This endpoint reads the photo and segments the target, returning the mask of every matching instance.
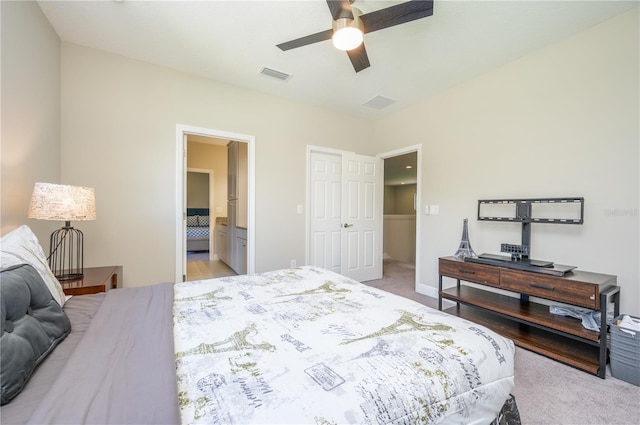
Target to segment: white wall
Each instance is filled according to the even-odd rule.
[[[363,120],[197,77],[100,51],[62,43],[62,176],[64,181],[75,181],[96,189],[97,221],[82,224],[85,235],[85,266],[123,264],[125,286],[136,286],[174,280],[175,234],[175,179],[176,123],[256,136],[256,272],[287,267],[291,259],[304,264],[304,215],[296,214],[296,205],[305,203],[306,144],[342,148],[349,145],[355,151],[362,151],[372,137],[370,126]]]
[[[376,123],[375,153],[418,143],[423,144],[422,203],[440,205],[440,215],[424,216],[422,230],[422,261],[421,284],[437,287],[437,258],[454,254],[460,241],[463,218],[469,217],[470,242],[476,252],[499,253],[501,242],[520,243],[520,225],[476,221],[477,200],[494,198],[583,196],[585,200],[585,222],[583,226],[532,224],[532,257],[576,266],[583,270],[617,275],[621,288],[622,312],[640,314],[639,269],[639,86],[639,26],[637,8],[632,11],[451,89]]]
[[[0,2],[2,50],[1,73],[1,92],[2,114],[0,165],[1,173],[1,231],[3,235],[22,224],[28,224],[34,231],[47,253],[50,233],[63,223],[27,219],[28,208],[35,181],[60,183],[60,41],[36,2]]]

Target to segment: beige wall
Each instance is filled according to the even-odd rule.
[[[416,215],[408,215],[394,214],[394,215],[384,215],[384,258],[391,259],[411,264],[415,264],[416,250]]]
[[[187,153],[187,168],[193,168],[213,171],[213,199],[214,204],[209,214],[212,216],[226,217],[227,211],[227,147],[218,145],[194,142],[188,142]]]
[[[581,226],[542,224],[532,226],[532,257],[577,266],[581,269],[617,275],[621,288],[622,312],[640,314],[639,249],[639,73],[638,8],[632,11],[451,89],[376,123],[374,152],[383,152],[422,142],[422,204],[440,205],[440,215],[423,216],[421,237],[422,246],[420,282],[433,289],[437,283],[437,258],[455,253],[459,243],[463,219],[469,217],[470,242],[476,252],[499,253],[501,242],[521,243],[519,224],[480,222],[476,220],[477,200],[510,197],[546,197],[583,196],[585,200],[585,223]]]
[[[385,258],[391,259],[408,263],[415,264],[416,256],[416,212],[414,209],[414,196],[417,188],[417,184],[409,184],[393,186],[389,185],[385,186],[384,199],[384,220],[383,249]]]
[[[209,173],[201,172],[195,172],[187,171],[187,185],[186,208],[209,208]]]
[[[28,204],[36,181],[60,183],[60,40],[35,2],[13,2],[1,1],[1,34],[2,46],[1,79],[2,126],[1,131],[1,192],[0,196],[1,212],[1,235],[25,223],[31,227],[47,252],[49,247],[49,234],[63,223],[27,219]],[[70,184],[83,184],[80,179]]]
[[[136,286],[174,280],[175,273],[176,124],[180,124],[256,136],[256,272],[287,267],[291,258],[303,265],[305,253],[305,215],[296,214],[296,205],[305,203],[306,144],[343,148],[347,146],[361,153],[373,137],[369,122],[341,114],[197,77],[100,51],[62,43],[62,177],[66,180],[82,179],[85,185],[95,187],[99,219],[85,225],[85,264],[89,266],[101,264],[123,264],[126,286]]]
[[[385,186],[384,201],[384,214],[411,214],[415,215],[416,212],[414,208],[414,194],[416,193],[417,185],[415,184],[406,184],[408,185],[390,186]]]
[[[639,201],[638,8],[632,11],[425,100],[390,117],[370,122],[63,42],[58,59],[59,41],[34,3],[2,2],[2,228],[22,224],[34,181],[59,181],[96,187],[98,220],[85,223],[85,265],[124,264],[127,287],[174,280],[176,123],[256,136],[256,272],[288,266],[290,259],[304,262],[304,215],[295,214],[296,204],[304,204],[306,144],[374,154],[422,143],[422,204],[440,205],[440,215],[423,216],[420,283],[433,291],[437,281],[437,257],[454,253],[458,246],[463,218],[468,217],[471,244],[477,252],[498,252],[501,241],[519,243],[520,228],[516,225],[475,221],[477,199],[501,197],[585,196],[585,224],[581,226],[535,225],[532,232],[533,256],[617,276],[622,289],[622,311],[640,315],[638,216]],[[42,229],[37,236],[49,236]],[[61,72],[58,87],[56,73]]]

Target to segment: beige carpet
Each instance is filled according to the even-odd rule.
[[[420,294],[415,291],[415,265],[404,263],[392,260],[385,260],[383,266],[383,275],[382,279],[364,282],[364,284],[396,294],[416,301],[433,308],[437,308],[437,300],[426,295]]]
[[[631,384],[611,376],[610,370],[607,366],[607,376],[604,380],[532,352],[516,347],[515,376],[515,387],[513,391],[520,413],[523,425],[598,425],[602,424],[623,425],[640,424],[640,387]],[[363,283],[411,299],[433,308],[437,308],[437,299],[415,293],[415,268],[411,265],[385,260],[382,279]]]
[[[591,425],[602,424],[623,425],[640,424],[640,388],[624,381],[612,377],[608,367],[606,380],[599,378],[526,350],[517,347],[515,367],[516,386],[513,391],[520,413],[523,425]],[[392,261],[384,261],[383,279],[365,282],[365,284],[411,299],[436,309],[438,300],[415,292],[415,269],[413,265]],[[187,263],[188,280],[196,280],[236,274],[221,261],[209,262],[205,255],[195,255]]]

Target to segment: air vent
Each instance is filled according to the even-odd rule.
[[[366,106],[371,108],[380,110],[396,102],[395,100],[386,97],[381,95],[378,95],[364,103],[363,102],[363,106]]]
[[[263,75],[277,79],[283,81],[288,81],[292,76],[293,75],[280,71],[267,67],[262,67],[259,73]]]

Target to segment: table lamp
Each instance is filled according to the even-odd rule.
[[[95,193],[93,188],[37,182],[34,187],[28,213],[29,218],[48,220],[57,220],[65,222],[65,226],[51,234],[50,241],[50,253],[48,259],[51,270],[59,281],[77,280],[83,278],[83,235],[81,231],[71,226],[71,221],[87,221],[96,219],[95,200]]]

